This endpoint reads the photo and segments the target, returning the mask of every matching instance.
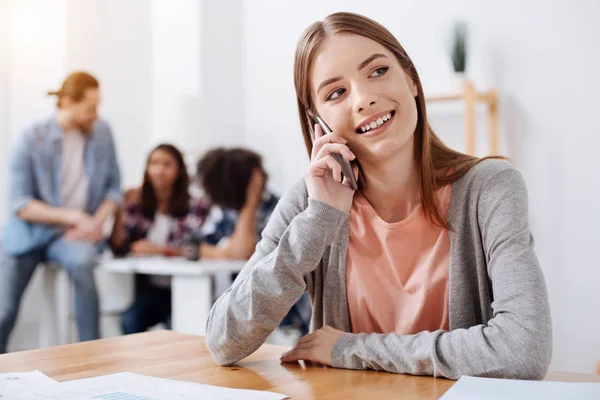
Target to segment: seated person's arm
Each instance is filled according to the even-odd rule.
[[[336,233],[347,219],[347,214],[322,203],[311,200],[307,209],[305,204],[306,190],[304,182],[299,182],[277,204],[254,254],[240,273],[233,284],[216,302],[210,311],[206,334],[207,347],[217,362],[222,365],[231,364],[247,356],[260,347],[306,290],[305,276],[315,270],[321,261],[326,248],[333,243]]]
[[[114,200],[110,199],[105,199],[100,205],[92,217],[97,224],[102,225],[112,216],[116,214],[118,210],[118,204]]]
[[[65,238],[69,240],[84,240],[91,243],[98,243],[104,238],[104,227],[105,223],[117,210],[122,201],[122,197],[120,185],[120,170],[118,165],[114,143],[112,138],[112,134],[109,130],[108,135],[108,140],[110,141],[109,152],[106,156],[104,161],[108,163],[110,173],[106,182],[106,186],[104,189],[104,198],[91,219],[92,223],[88,226],[77,226],[66,233]]]
[[[119,209],[115,216],[115,220],[112,233],[109,242],[111,248],[115,254],[122,254],[127,253],[122,251],[127,245],[127,238],[128,238],[124,221],[124,209]]]
[[[176,256],[180,257],[184,255],[183,250],[179,248],[172,247],[167,245],[156,245],[145,239],[141,239],[131,243],[131,253],[139,256],[146,255],[157,255],[172,256]]]
[[[128,218],[126,210],[119,210],[116,216],[112,234],[110,240],[110,245],[112,250],[115,255],[123,256],[129,253],[140,256],[158,255],[175,256],[183,257],[183,250],[178,248],[171,247],[167,245],[156,245],[141,236],[134,225],[127,223]]]
[[[112,132],[109,135],[111,145],[109,155],[107,160],[110,164],[110,174],[106,185],[105,198],[96,211],[93,217],[96,223],[103,225],[106,221],[109,218],[117,212],[118,208],[122,202],[120,169],[118,163],[114,142],[112,138]]]
[[[139,189],[130,189],[125,192],[123,204],[116,213],[115,220],[112,233],[109,241],[111,249],[115,255],[124,255],[130,252],[139,255],[159,254],[157,250],[158,246],[151,245],[143,236],[137,227],[136,221],[138,217],[137,212],[139,212],[134,204],[140,201],[140,193]],[[164,254],[164,251],[159,253]]]
[[[72,226],[87,218],[91,217],[84,212],[79,210],[53,207],[37,199],[31,199],[17,212],[17,216],[26,221],[34,223],[53,225],[57,225]]]
[[[216,246],[205,243],[201,244],[200,254],[202,258],[218,258],[241,259],[247,259],[251,257],[254,251],[256,244],[256,213],[261,201],[264,188],[265,179],[263,174],[260,170],[255,170],[247,189],[246,202],[240,211],[239,217],[233,233],[224,247]]]
[[[26,132],[18,138],[10,155],[9,179],[10,199],[10,205],[12,213],[27,222],[52,225],[57,225],[72,226],[85,219],[85,213],[78,210],[59,208],[51,206],[36,198],[35,181],[34,172],[31,165],[31,156],[30,151],[33,147],[28,141],[29,136]]]

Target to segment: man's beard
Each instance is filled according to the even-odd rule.
[[[90,132],[91,131],[94,124],[94,122],[89,123],[87,122],[83,123],[77,123],[77,129],[81,132],[86,134]]]

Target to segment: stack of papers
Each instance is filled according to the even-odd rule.
[[[600,383],[583,383],[563,382],[541,381],[532,381],[501,379],[481,378],[462,376],[441,398],[441,400],[466,400],[475,399],[498,400],[527,400],[531,399],[558,400],[570,399],[585,400],[600,400]]]
[[[288,396],[276,393],[247,390],[234,389],[152,377],[127,372],[59,383],[38,371],[31,371],[22,373],[0,374],[0,400],[176,400],[208,399],[221,400],[279,400],[288,398]]]

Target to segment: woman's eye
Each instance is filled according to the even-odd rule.
[[[346,90],[346,89],[341,88],[334,91],[330,94],[328,96],[326,99],[327,101],[332,100],[333,100],[340,97]]]
[[[378,68],[370,75],[373,77],[381,76],[385,74],[388,71],[389,67],[385,66],[383,67]]]

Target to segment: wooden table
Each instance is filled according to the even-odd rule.
[[[438,399],[455,381],[371,371],[355,371],[335,369],[301,363],[291,364],[280,364],[279,357],[286,347],[264,345],[254,354],[233,367],[220,367],[215,364],[207,350],[202,337],[164,331],[155,331],[146,333],[43,349],[0,355],[0,373],[26,371],[38,369],[47,375],[59,381],[64,381],[126,371],[152,376],[237,388],[272,391],[288,395],[293,399],[381,399],[392,398],[415,399]],[[572,381],[600,381],[597,375],[554,373],[546,379]]]

